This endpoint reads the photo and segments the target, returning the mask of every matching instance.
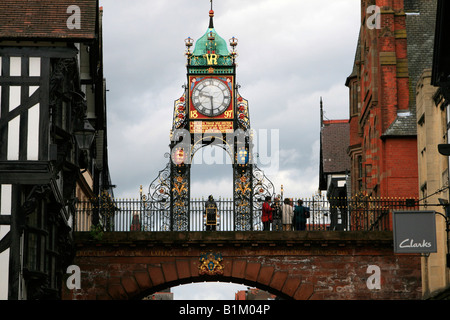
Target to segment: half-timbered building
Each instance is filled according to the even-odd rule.
[[[71,233],[76,222],[75,209],[77,199],[81,197],[92,197],[111,187],[107,161],[105,89],[102,60],[101,11],[97,0],[58,1],[44,0],[1,0],[0,6],[0,299],[18,300],[25,299],[59,299],[66,271],[74,254]]]

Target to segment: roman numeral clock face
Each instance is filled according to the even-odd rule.
[[[223,113],[229,107],[231,100],[231,93],[228,87],[225,83],[218,79],[213,78],[209,78],[201,81],[195,86],[192,92],[192,103],[196,110],[202,114],[206,116],[212,117],[217,116]]]

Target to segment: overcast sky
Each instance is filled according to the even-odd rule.
[[[249,101],[251,125],[258,140],[257,151],[267,155],[265,163],[260,165],[275,186],[277,194],[283,184],[285,197],[310,197],[318,190],[320,117],[319,100],[323,98],[326,119],[348,119],[348,89],[344,83],[352,69],[360,23],[360,0],[214,0],[214,25],[218,34],[227,41],[234,36],[238,39],[237,82],[240,86],[240,94]],[[140,184],[147,193],[150,184],[167,162],[164,154],[169,151],[169,132],[172,126],[173,104],[183,93],[183,85],[187,82],[184,38],[190,37],[196,40],[206,32],[209,22],[210,0],[99,0],[104,12],[103,18],[104,70],[108,90],[107,97],[109,160],[112,182],[116,185],[115,196],[119,198],[138,198]],[[197,152],[193,162],[204,164],[193,165],[191,172],[191,195],[195,198],[212,194],[216,197],[232,197],[232,171],[230,165],[222,164],[207,165],[210,159],[222,159],[226,163],[226,156],[220,148],[214,147]],[[271,152],[264,152],[267,144]]]

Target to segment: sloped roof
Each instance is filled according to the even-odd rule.
[[[350,136],[350,125],[348,120],[329,120],[323,122],[321,138],[321,157],[320,161],[322,162],[323,170],[323,174],[338,173],[344,173],[350,170],[350,158],[347,153],[347,150],[349,146]]]
[[[0,0],[0,38],[7,39],[48,39],[52,40],[73,39],[94,39],[96,36],[96,28],[98,5],[98,0]],[[69,29],[68,22],[75,12],[68,8],[71,6],[77,6],[80,10],[80,29]]]
[[[359,66],[361,58],[361,30],[358,37],[357,47],[356,48],[354,62],[353,66],[352,73],[347,77],[345,85],[348,86],[349,80],[354,77],[357,77],[358,75]]]
[[[416,115],[408,110],[397,113],[397,117],[387,130],[382,134],[382,138],[390,137],[407,136],[415,136],[417,133]]]

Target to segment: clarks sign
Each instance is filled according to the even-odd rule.
[[[394,235],[394,253],[433,253],[437,251],[436,240],[435,211],[394,211],[393,219]]]

